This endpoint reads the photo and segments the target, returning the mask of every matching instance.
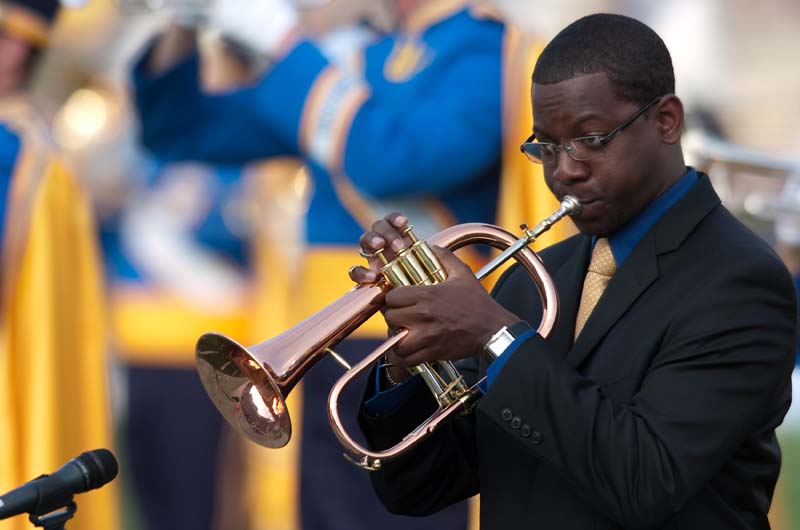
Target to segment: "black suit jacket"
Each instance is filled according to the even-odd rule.
[[[379,498],[392,512],[421,515],[480,492],[482,529],[769,528],[767,513],[781,463],[775,432],[791,400],[790,376],[794,359],[796,302],[792,278],[770,248],[723,209],[706,176],[660,219],[617,271],[574,345],[574,323],[590,251],[590,238],[578,235],[548,249],[541,255],[556,284],[561,305],[557,326],[548,341],[536,336],[516,350],[472,414],[451,421],[407,457],[388,463],[372,477]],[[432,399],[421,392],[389,416],[377,418],[361,414],[362,429],[373,447],[386,448],[432,412]],[[509,271],[496,286],[494,298],[522,318],[537,323],[541,306],[535,286],[521,267]]]

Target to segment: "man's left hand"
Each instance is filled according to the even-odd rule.
[[[477,279],[472,271],[449,250],[435,246],[435,251],[448,274],[448,279],[438,285],[398,287],[387,292],[384,318],[391,329],[408,328],[409,334],[396,348],[396,354],[405,360],[409,366],[425,362],[462,359],[482,352],[482,348],[494,334],[504,326],[512,325],[520,319],[494,301]]]

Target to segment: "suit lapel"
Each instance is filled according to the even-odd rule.
[[[583,362],[610,329],[625,313],[628,309],[659,276],[658,256],[678,249],[685,239],[706,216],[719,205],[720,201],[706,176],[701,174],[701,178],[693,188],[667,212],[645,236],[615,274],[567,356],[568,361],[575,366]],[[587,264],[585,263],[575,284],[579,297]],[[574,317],[577,312],[577,304],[572,316],[573,320],[572,325],[561,326],[574,330]]]

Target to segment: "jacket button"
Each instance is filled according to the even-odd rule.
[[[510,423],[511,428],[514,429],[519,429],[522,424],[522,421],[520,417],[513,417]]]
[[[523,424],[521,427],[520,432],[521,436],[526,437],[532,436],[531,435],[532,431],[530,426],[527,424]]]
[[[507,408],[503,408],[501,412],[501,416],[503,420],[507,421],[511,420],[513,415],[511,409]]]
[[[531,442],[536,445],[540,444],[542,440],[542,438],[541,434],[537,431],[533,431],[531,434]]]

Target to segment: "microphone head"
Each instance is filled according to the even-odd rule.
[[[87,489],[95,489],[100,487],[114,479],[118,473],[118,464],[116,459],[112,453],[106,449],[98,449],[89,451],[83,453],[74,459],[78,464],[83,466],[88,472],[85,477],[87,481]]]

